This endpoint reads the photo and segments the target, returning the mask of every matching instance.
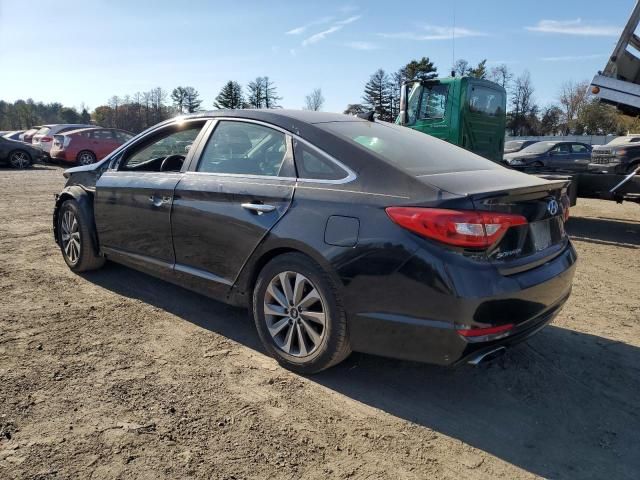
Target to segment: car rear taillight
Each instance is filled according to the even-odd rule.
[[[468,338],[471,337],[479,337],[499,335],[507,333],[514,328],[514,324],[506,324],[504,325],[488,327],[474,328],[463,326],[456,326],[456,330],[460,335]]]
[[[47,143],[52,141],[52,137],[44,136],[45,137],[41,137],[40,140],[41,143]]]
[[[409,230],[422,236],[455,246],[478,249],[486,248],[498,242],[510,227],[528,224],[524,216],[519,215],[485,211],[463,211],[444,209],[413,207],[390,207],[385,209],[389,217],[397,224]]]

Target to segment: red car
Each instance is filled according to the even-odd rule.
[[[67,163],[77,163],[81,165],[88,165],[100,160],[133,137],[132,133],[123,130],[111,128],[84,128],[63,133],[65,134],[54,135],[53,144],[50,153],[52,159]]]

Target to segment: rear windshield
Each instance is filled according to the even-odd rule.
[[[43,136],[48,134],[50,130],[50,128],[48,127],[42,127],[37,131],[35,135],[43,135]]]
[[[325,129],[375,153],[384,160],[414,175],[423,175],[452,172],[494,169],[503,168],[491,161],[423,133],[404,127],[384,122],[346,121],[348,122],[331,122],[314,124],[320,128]]]

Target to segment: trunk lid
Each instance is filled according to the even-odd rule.
[[[564,228],[564,213],[570,203],[567,195],[568,181],[549,181],[530,175],[506,169],[494,170],[488,170],[420,176],[418,180],[450,193],[468,197],[476,210],[515,214],[524,216],[528,223],[524,225],[510,227],[501,239],[486,252],[487,259],[494,263],[506,273],[515,273],[540,265],[562,251],[568,239]]]

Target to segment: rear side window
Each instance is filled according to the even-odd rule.
[[[468,102],[469,110],[474,113],[479,113],[491,116],[498,116],[504,113],[503,105],[505,101],[504,96],[502,93],[492,89],[479,86],[472,86],[470,92]]]
[[[347,140],[352,143],[366,149],[388,163],[392,164],[413,175],[422,175],[451,172],[496,169],[504,168],[491,161],[465,150],[412,129],[384,122],[352,121],[338,122],[319,123],[315,125]]]
[[[117,130],[113,132],[118,141],[124,143],[133,138],[133,135],[127,133],[122,131],[117,131]]]
[[[298,177],[302,179],[329,180],[339,180],[347,177],[348,173],[331,160],[313,148],[298,140],[294,140],[294,155]]]
[[[584,145],[580,144],[572,144],[572,146],[571,148],[573,153],[587,153],[589,152],[588,148]]]
[[[198,172],[213,173],[255,175],[278,176],[287,153],[286,135],[278,131],[258,124],[234,121],[221,121],[216,127],[205,148],[197,168]]]

